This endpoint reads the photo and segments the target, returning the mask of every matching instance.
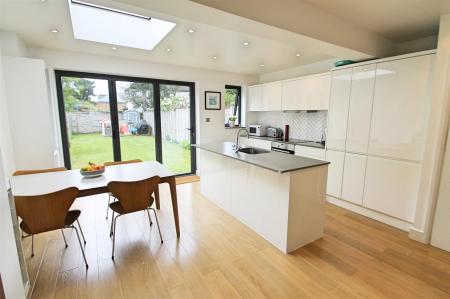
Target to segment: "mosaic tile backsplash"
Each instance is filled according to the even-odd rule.
[[[300,111],[286,112],[258,112],[258,124],[266,125],[283,129],[286,124],[290,126],[290,130],[289,137],[293,139],[300,139],[314,141],[320,141],[323,133],[327,125],[327,111],[323,110],[315,112]]]

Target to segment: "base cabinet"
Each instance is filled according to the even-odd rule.
[[[341,199],[342,179],[345,153],[343,152],[328,150],[326,153],[326,161],[330,162],[328,170],[327,190],[327,194]]]
[[[412,223],[414,220],[420,176],[421,167],[419,163],[400,161],[373,157],[369,157],[367,163],[363,206],[386,214]]]
[[[363,155],[354,154],[350,154],[346,153],[345,158],[343,171],[342,190],[342,199],[362,206],[363,201],[365,173],[366,169],[367,156]]]

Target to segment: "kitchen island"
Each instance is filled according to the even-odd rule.
[[[323,236],[325,195],[327,178],[327,171],[329,162],[275,152],[266,151],[256,154],[249,154],[235,151],[235,144],[231,142],[220,142],[214,143],[193,145],[201,150],[199,157],[200,167],[200,188],[203,195],[249,227],[286,254]]]

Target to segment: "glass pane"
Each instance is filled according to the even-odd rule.
[[[161,122],[162,152],[164,165],[177,174],[191,173],[191,158],[190,135],[190,87],[186,86],[170,85],[160,84]]]
[[[121,157],[122,161],[136,159],[140,159],[144,161],[152,161],[156,160],[154,129],[154,108],[153,85],[150,83],[121,81],[116,81],[117,101],[121,151]]]
[[[113,161],[113,153],[110,108],[110,100],[107,80],[85,78],[69,77],[62,77],[62,83],[68,135],[71,166],[72,169],[77,169],[82,167],[90,162],[99,163],[103,163],[107,161]]]
[[[239,125],[239,110],[237,106],[236,105],[238,94],[238,90],[236,89],[229,89],[228,87],[225,91],[225,126],[229,127],[233,127],[234,126]]]

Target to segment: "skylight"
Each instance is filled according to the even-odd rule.
[[[68,0],[69,4],[71,20],[75,39],[79,39],[122,46],[147,50],[151,50],[174,28],[176,24],[171,22],[161,20],[133,13],[102,6],[95,5],[88,2],[73,0]]]

